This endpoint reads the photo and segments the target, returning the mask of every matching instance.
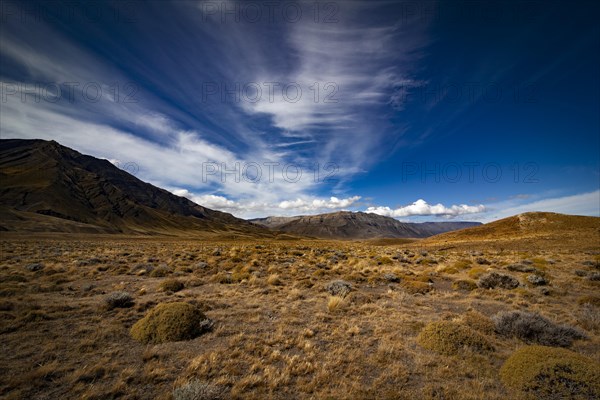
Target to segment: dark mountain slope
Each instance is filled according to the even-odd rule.
[[[118,168],[108,161],[85,155],[52,141],[11,139],[0,141],[0,212],[2,216],[1,229],[5,230],[86,232],[117,233],[177,233],[198,231],[207,232],[223,232],[268,235],[268,231],[261,227],[223,212],[211,210],[145,182]]]

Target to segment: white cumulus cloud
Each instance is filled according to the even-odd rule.
[[[305,211],[314,211],[322,209],[339,209],[348,207],[357,202],[362,197],[358,196],[355,196],[344,199],[340,199],[336,197],[331,197],[328,200],[324,199],[298,199],[290,201],[289,200],[283,201],[279,203],[279,208],[284,209],[293,209]]]
[[[353,205],[360,200],[361,196],[356,196],[345,198],[330,197],[329,199],[317,198],[298,198],[294,200],[285,200],[278,202],[272,202],[258,201],[253,199],[231,200],[226,197],[212,194],[195,194],[185,189],[174,189],[170,191],[176,195],[187,198],[192,201],[205,207],[231,213],[236,216],[244,218],[263,217],[269,215],[295,215],[306,213],[331,212],[329,211],[344,209]]]
[[[454,217],[459,215],[479,213],[484,212],[487,208],[483,205],[471,206],[464,204],[447,207],[440,203],[433,205],[428,204],[425,200],[420,199],[409,205],[394,209],[387,207],[370,207],[365,211],[368,213],[372,213],[395,218],[399,217],[420,216],[425,216],[432,215],[439,216]]]

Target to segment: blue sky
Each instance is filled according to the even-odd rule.
[[[2,93],[0,130],[1,138],[50,138],[82,152],[110,160],[144,180],[210,207],[245,217],[310,214],[340,210],[370,211],[404,220],[468,220],[489,221],[525,211],[549,211],[600,216],[600,31],[597,23],[600,7],[592,2],[417,2],[379,1],[302,2],[220,1],[3,2],[0,44]]]

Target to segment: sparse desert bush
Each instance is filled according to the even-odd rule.
[[[400,279],[396,274],[392,273],[385,273],[382,277],[383,280],[394,283],[400,281]]]
[[[129,271],[129,273],[138,275],[142,275],[151,273],[154,269],[155,267],[151,264],[136,264],[136,265],[132,267]]]
[[[429,282],[425,282],[418,280],[403,280],[402,286],[404,290],[411,294],[424,294],[429,292],[434,288]]]
[[[42,263],[33,263],[25,266],[25,268],[29,271],[33,272],[41,270],[45,267],[44,266]]]
[[[545,278],[541,276],[536,274],[532,274],[527,276],[527,281],[533,285],[538,286],[542,286],[547,284],[547,282]]]
[[[453,267],[459,270],[462,270],[467,269],[471,267],[471,262],[468,260],[464,259],[456,261],[453,265]]]
[[[0,311],[11,311],[15,309],[15,303],[8,301],[0,301]]]
[[[456,268],[450,265],[448,265],[444,266],[438,267],[437,272],[448,274],[455,274],[459,273],[459,270]]]
[[[185,285],[181,282],[175,279],[167,279],[160,284],[160,289],[161,291],[170,292],[177,292],[183,289]]]
[[[254,274],[251,274],[248,280],[248,284],[254,286],[261,287],[265,285],[265,280],[261,278],[256,274],[252,273]]]
[[[490,318],[486,316],[481,313],[474,311],[469,311],[463,315],[462,319],[462,323],[467,326],[477,331],[485,334],[490,335],[494,333],[495,327],[494,321]]]
[[[386,256],[382,256],[377,259],[378,266],[379,265],[388,265],[393,264],[393,260],[390,257]]]
[[[483,257],[478,257],[476,260],[477,264],[482,265],[490,265],[491,263],[490,261]]]
[[[333,312],[340,308],[344,301],[344,298],[340,296],[330,296],[328,300],[327,307],[329,312]]]
[[[494,272],[481,276],[479,279],[478,286],[482,288],[491,289],[498,287],[505,289],[516,289],[519,285],[519,281],[515,278],[509,275],[505,275]]]
[[[293,300],[297,300],[304,299],[305,297],[302,291],[298,288],[294,288],[290,290],[288,294],[288,299]]]
[[[192,267],[196,270],[204,270],[204,269],[208,268],[208,263],[204,262],[205,261],[202,261],[198,262]]]
[[[41,310],[33,310],[31,311],[30,311],[19,319],[22,322],[28,323],[49,320],[54,319],[49,314]]]
[[[232,273],[223,271],[215,275],[212,279],[215,282],[223,284],[231,284],[235,281],[233,281]]]
[[[421,274],[419,275],[412,275],[412,279],[416,281],[427,283],[433,283],[433,281],[430,276],[429,274]]]
[[[134,303],[133,298],[130,293],[122,291],[118,291],[109,294],[105,299],[105,303],[106,307],[110,310],[116,308],[127,308],[133,306]]]
[[[325,285],[325,290],[333,296],[337,296],[343,298],[349,294],[353,287],[349,282],[341,280],[335,280],[330,282]]]
[[[97,286],[92,283],[87,283],[83,285],[82,284],[81,290],[85,292],[88,292],[93,290],[93,289]]]
[[[416,265],[417,264],[419,264],[424,266],[428,266],[430,264],[430,260],[427,258],[422,257],[415,260]]]
[[[466,348],[476,352],[486,352],[493,351],[493,347],[489,341],[484,336],[472,329],[459,323],[448,321],[440,321],[430,323],[424,327],[417,338],[417,342],[423,347],[441,354],[451,355],[459,353]]]
[[[267,283],[270,285],[274,286],[281,285],[282,283],[282,282],[279,275],[277,274],[271,274],[267,279]]]
[[[478,287],[476,282],[472,280],[457,280],[452,283],[452,287],[454,290],[469,291],[475,290]]]
[[[486,273],[487,271],[485,268],[481,267],[474,267],[470,269],[467,274],[471,279],[476,279],[480,277]]]
[[[509,357],[500,370],[500,376],[505,385],[524,392],[529,398],[546,400],[571,399],[585,400],[596,399],[600,397],[600,365],[592,360],[577,353],[565,349],[541,346],[527,346],[518,350]]]
[[[530,272],[534,272],[536,271],[534,267],[530,265],[520,264],[522,263],[518,263],[514,264],[511,264],[505,267],[510,271],[517,272],[522,272],[526,273]]]
[[[159,343],[175,341],[190,340],[209,330],[212,326],[212,322],[204,315],[200,309],[188,303],[180,302],[164,303],[158,305],[147,313],[144,317],[133,325],[130,332],[133,338],[143,343]]]
[[[167,276],[170,272],[169,268],[166,266],[162,265],[155,268],[150,271],[150,276],[153,277],[163,277]]]
[[[173,390],[173,400],[220,400],[225,399],[225,392],[223,388],[209,383],[197,380],[193,380],[183,385],[178,387]]]
[[[600,296],[590,295],[586,296],[583,296],[578,299],[578,304],[582,305],[587,304],[594,305],[592,306],[600,307]]]
[[[547,260],[543,258],[539,257],[536,257],[531,260],[534,264],[541,265],[545,265],[547,264]]]
[[[519,311],[513,311],[511,312],[502,312],[493,317],[495,325],[496,332],[501,335],[511,337],[516,337],[526,342],[550,346],[569,347],[574,340],[583,339],[587,339],[586,335],[575,328],[565,325],[559,325],[538,314]]]
[[[247,281],[250,277],[250,272],[246,269],[241,269],[243,270],[238,270],[234,271],[231,275],[232,280],[235,282],[241,282],[245,280]]]
[[[600,310],[594,306],[589,303],[585,303],[581,308],[578,318],[579,325],[586,329],[590,331],[596,331],[600,330]]]
[[[587,279],[591,281],[600,281],[600,273],[595,272],[588,275]]]
[[[21,275],[15,274],[16,275],[11,275],[4,278],[3,279],[4,282],[27,282],[28,280],[27,278]]]

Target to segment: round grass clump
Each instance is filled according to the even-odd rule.
[[[535,345],[523,347],[511,355],[501,368],[500,373],[501,378],[505,385],[521,391],[533,399],[591,399],[600,398],[600,365],[591,359],[566,349]]]
[[[105,299],[105,304],[107,309],[111,310],[115,308],[127,308],[133,306],[134,303],[133,298],[128,292],[120,291],[110,293]]]
[[[454,290],[461,291],[472,291],[476,289],[478,287],[476,282],[471,280],[457,280],[452,283],[452,287]]]
[[[446,321],[440,321],[427,324],[417,337],[417,342],[423,347],[441,354],[451,355],[456,354],[467,348],[476,352],[486,352],[493,351],[493,347],[489,341],[481,334],[468,327],[456,322]]]
[[[161,283],[160,288],[162,291],[169,292],[177,292],[183,289],[185,285],[181,282],[175,279],[167,279]]]
[[[209,329],[212,324],[202,312],[196,307],[188,303],[180,302],[164,303],[158,305],[132,326],[130,333],[133,338],[143,343],[159,343],[177,341],[190,340],[198,336]]]
[[[465,325],[481,333],[488,335],[492,335],[495,330],[495,325],[492,319],[478,312],[474,311],[469,311],[463,315],[462,322]]]
[[[407,293],[414,294],[425,294],[429,292],[434,288],[430,284],[430,283],[417,280],[408,280],[408,279],[403,282],[402,286]]]

